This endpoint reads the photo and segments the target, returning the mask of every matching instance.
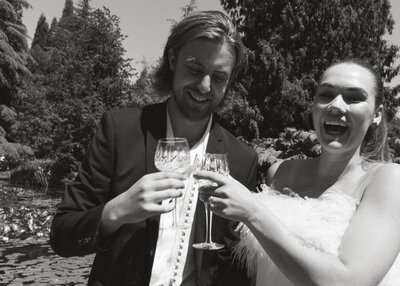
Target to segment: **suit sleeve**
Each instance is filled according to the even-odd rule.
[[[258,158],[256,153],[254,152],[251,154],[253,155],[251,167],[246,181],[244,184],[250,191],[254,192],[256,189],[256,180],[258,164]]]
[[[109,112],[105,112],[103,116],[84,160],[80,166],[77,178],[73,183],[68,185],[52,223],[50,238],[51,248],[58,254],[65,257],[90,254],[97,251],[98,227],[102,212],[105,204],[112,196],[111,183],[113,170],[114,154],[113,123]]]

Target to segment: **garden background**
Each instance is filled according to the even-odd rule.
[[[29,42],[23,20],[23,15],[33,2],[25,0],[0,0],[0,167],[4,169],[0,173],[0,267],[0,276],[7,274],[0,284],[23,283],[75,285],[85,280],[91,257],[75,266],[80,271],[82,279],[75,283],[58,276],[42,283],[26,271],[26,267],[19,268],[24,274],[11,272],[10,261],[22,263],[34,259],[50,257],[53,262],[58,259],[48,247],[49,228],[56,204],[65,185],[73,180],[102,113],[107,109],[129,106],[142,106],[166,99],[155,94],[151,84],[153,71],[159,65],[144,63],[144,69],[136,70],[126,53],[123,42],[126,38],[120,27],[120,19],[107,8],[92,8],[89,0],[66,0],[59,18],[47,19],[44,13],[39,17],[33,38]],[[365,59],[375,66],[387,84],[400,73],[398,46],[389,42],[384,37],[392,32],[394,24],[389,0],[311,0],[251,1],[220,0],[222,7],[232,17],[242,33],[246,51],[245,65],[218,115],[227,129],[254,149],[259,155],[259,169],[258,182],[262,183],[263,175],[270,165],[280,159],[319,156],[320,149],[312,129],[310,107],[318,80],[325,68],[338,59],[353,57]],[[387,147],[390,152],[390,161],[400,163],[400,120],[398,116],[400,85],[386,84],[384,97],[389,126],[389,138]],[[180,11],[182,17],[197,9],[196,0],[190,0]],[[177,19],[171,19],[168,24],[172,26]],[[6,251],[16,247],[18,252]]]

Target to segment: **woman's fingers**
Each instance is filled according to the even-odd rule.
[[[139,186],[142,189],[146,191],[160,191],[173,188],[176,189],[181,189],[185,187],[185,181],[179,178],[162,177],[158,177],[156,180],[154,176],[150,178],[146,178],[145,180],[142,180]]]
[[[175,172],[157,172],[155,173],[151,173],[144,176],[148,178],[148,179],[155,180],[160,180],[164,179],[173,178],[183,180],[187,178],[187,174],[183,174]]]
[[[225,202],[223,198],[215,197],[216,196],[211,196],[209,199],[209,209],[214,213],[220,216],[224,217],[229,218],[225,213],[227,207]]]
[[[193,174],[195,179],[207,179],[212,181],[216,183],[220,186],[227,184],[232,178],[230,176],[226,176],[219,174],[215,172],[207,171],[199,171]]]
[[[211,207],[217,207],[222,208],[220,207],[226,206],[225,200],[222,198],[214,196],[211,196],[208,200],[209,203]]]

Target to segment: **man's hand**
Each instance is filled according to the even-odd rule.
[[[101,221],[101,229],[102,233],[107,234],[114,232],[122,225],[126,223],[134,223],[142,221],[152,216],[170,212],[175,206],[173,202],[161,205],[161,201],[182,196],[182,190],[185,186],[184,181],[186,179],[185,175],[169,172],[159,172],[145,175],[126,191],[113,199],[106,204],[103,211]]]

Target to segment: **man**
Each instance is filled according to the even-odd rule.
[[[214,215],[212,233],[214,241],[226,244],[225,249],[214,251],[195,250],[191,244],[203,241],[205,236],[205,218],[204,207],[199,202],[193,178],[173,173],[157,172],[154,163],[154,153],[158,139],[171,136],[188,138],[192,157],[206,153],[227,153],[232,176],[251,189],[255,188],[257,158],[256,153],[237,140],[213,119],[212,114],[221,104],[242,61],[243,49],[239,36],[231,22],[222,12],[207,11],[193,14],[179,22],[172,30],[164,50],[162,63],[156,74],[156,88],[162,93],[169,93],[169,99],[164,103],[148,106],[141,111],[133,108],[116,110],[105,113],[75,182],[68,187],[53,222],[51,237],[51,245],[55,252],[63,256],[84,255],[97,252],[89,279],[89,285],[243,285],[250,283],[243,270],[233,263],[230,250],[238,238],[234,231],[235,223]],[[189,222],[190,227],[183,229],[178,227],[166,230],[164,227],[174,207],[171,198],[177,198],[177,207],[182,218]]]

